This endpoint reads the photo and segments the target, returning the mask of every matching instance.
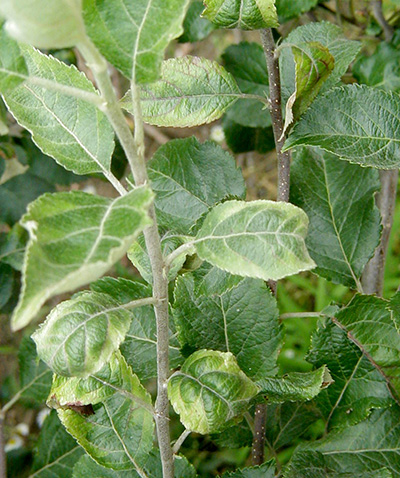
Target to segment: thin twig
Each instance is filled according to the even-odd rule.
[[[170,442],[169,423],[169,404],[167,392],[167,384],[169,372],[169,337],[168,282],[154,206],[153,204],[149,210],[149,215],[152,220],[153,224],[144,231],[145,241],[151,264],[153,276],[153,296],[158,302],[154,305],[157,327],[157,396],[155,410],[155,416],[157,428],[157,434],[161,457],[163,473],[163,478],[174,478],[174,467],[172,450]],[[140,92],[134,80],[131,84],[132,101],[135,125],[135,137],[133,138],[131,132],[119,105],[110,79],[107,70],[107,63],[88,38],[87,40],[79,45],[80,50],[91,69],[95,77],[96,82],[103,97],[106,101],[104,110],[114,129],[127,157],[136,185],[142,185],[149,182],[145,162],[145,153],[144,134],[140,100]]]
[[[177,440],[172,448],[173,454],[177,454],[183,443],[190,434],[192,432],[189,430],[184,430],[184,431]]]
[[[291,152],[281,152],[287,136],[283,133],[284,127],[282,111],[281,88],[279,62],[279,58],[275,55],[276,51],[276,47],[271,29],[266,29],[261,31],[261,39],[266,59],[269,79],[270,91],[270,110],[278,162],[278,190],[277,201],[289,202],[290,176],[290,168]],[[254,429],[252,451],[252,461],[255,466],[264,463],[265,445],[265,430],[267,410],[266,404],[257,404],[255,411]],[[268,284],[275,296],[277,291],[277,283],[271,280]]]
[[[279,319],[283,320],[293,318],[305,318],[316,317],[320,317],[324,315],[322,312],[293,312],[295,313],[290,313],[282,314]]]
[[[392,26],[387,22],[383,14],[382,5],[382,0],[374,0],[372,3],[372,9],[374,16],[378,23],[381,27],[384,33],[385,39],[389,43],[392,39],[394,34],[394,30]]]
[[[377,205],[380,211],[382,220],[382,231],[381,240],[376,250],[374,255],[365,268],[362,278],[363,291],[367,294],[376,294],[381,297],[383,292],[385,264],[388,245],[393,222],[396,200],[399,170],[389,170],[387,171],[380,171],[381,189],[377,199]]]
[[[4,416],[2,413],[0,416],[0,478],[7,478],[7,466],[6,461],[5,444],[4,433],[3,429],[4,425]]]

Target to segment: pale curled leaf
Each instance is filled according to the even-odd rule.
[[[400,97],[396,94],[365,86],[353,85],[348,85],[330,91],[325,95],[317,99],[296,125],[284,146],[285,151],[297,145],[303,145],[318,146],[350,162],[381,169],[392,169],[398,167],[400,163],[400,141],[398,137],[400,104]]]
[[[83,0],[84,19],[87,31],[92,40],[106,59],[120,70],[124,75],[138,83],[147,83],[158,79],[164,52],[169,43],[183,32],[182,26],[189,0],[137,0],[133,2],[128,0],[109,0],[100,2],[96,0]]]
[[[207,264],[195,271],[182,275],[177,279],[174,294],[175,298],[173,312],[180,342],[182,347],[191,350],[208,348],[234,354],[240,368],[255,382],[276,374],[278,353],[283,344],[282,330],[278,320],[279,316],[276,301],[263,281],[255,279],[233,276],[219,269],[211,267]]]
[[[9,33],[21,42],[31,44],[39,48],[53,49],[72,47],[84,39],[85,34],[81,10],[82,0],[45,0],[2,0],[0,6],[0,12],[6,19],[6,28]]]
[[[204,10],[203,15],[219,27],[226,28],[239,28],[243,30],[256,30],[264,28],[278,27],[278,19],[274,0],[205,0],[206,9]]]
[[[136,237],[151,222],[146,212],[152,201],[152,195],[148,187],[140,187],[122,197],[112,200],[81,192],[58,193],[44,195],[30,205],[27,213],[22,220],[22,225],[30,232],[30,239],[27,248],[23,273],[23,285],[20,299],[12,319],[12,325],[15,330],[22,328],[32,320],[44,302],[54,295],[75,289],[96,279],[102,275],[125,254]]]
[[[234,274],[269,280],[276,280],[306,270],[312,269],[315,265],[308,253],[304,242],[308,226],[308,218],[302,210],[290,204],[259,200],[250,202],[228,201],[213,208],[206,218],[194,241],[198,255],[204,260],[218,267]]]
[[[3,95],[8,108],[19,124],[31,132],[34,141],[44,153],[54,158],[60,165],[78,174],[84,174],[110,171],[111,157],[114,147],[114,134],[112,128],[104,114],[93,105],[81,99],[39,86],[28,81]],[[29,76],[51,81],[63,85],[76,88],[84,92],[95,94],[96,90],[91,82],[73,66],[68,66],[53,57],[45,55],[31,47],[24,44],[21,49],[29,71]]]
[[[378,172],[369,168],[365,168],[342,161],[333,155],[315,148],[297,148],[293,156],[291,171],[292,181],[290,198],[292,203],[300,207],[307,213],[310,223],[306,244],[310,254],[317,266],[314,272],[336,283],[340,283],[352,288],[361,289],[360,277],[366,264],[375,251],[380,239],[380,215],[374,200],[374,196],[380,187]]]
[[[335,60],[327,48],[318,42],[309,42],[304,44],[294,45],[292,47],[296,69],[296,86],[295,91],[288,100],[286,107],[286,113],[284,133],[294,120],[295,123],[309,106],[318,94],[320,90],[329,77],[334,68]]]
[[[287,401],[311,400],[320,393],[320,391],[329,386],[333,381],[329,371],[325,365],[316,370],[311,372],[297,373],[299,372],[291,372],[281,377],[272,377],[264,378],[259,381],[261,392],[270,403],[279,403]]]
[[[85,377],[98,371],[109,359],[111,355],[119,346],[124,339],[130,325],[131,313],[108,295],[94,292],[85,292],[70,300],[63,302],[54,308],[40,328],[32,335],[37,347],[38,355],[57,374],[70,377],[72,376]]]
[[[109,362],[97,373],[87,379],[65,378],[56,379],[51,397],[52,402],[56,407],[61,420],[68,432],[72,435],[91,457],[101,465],[118,470],[127,470],[140,469],[152,447],[154,426],[150,395],[140,383],[120,354],[116,353]],[[82,406],[92,404],[93,413],[86,416],[74,410],[74,405]]]
[[[168,385],[168,395],[175,410],[180,416],[180,420],[188,430],[204,434],[221,431],[232,423],[234,419],[240,418],[247,408],[250,401],[258,392],[258,388],[241,370],[238,366],[235,358],[231,353],[206,350],[200,350],[191,355],[185,362],[180,370],[176,372],[170,377]]]
[[[143,86],[141,90],[141,102],[144,121],[150,124],[161,126],[186,127],[209,123],[220,118],[223,114],[237,99],[240,95],[239,89],[233,77],[222,67],[215,62],[202,58],[187,56],[163,61],[160,80]],[[122,106],[132,113],[132,104],[130,92],[121,101]]]

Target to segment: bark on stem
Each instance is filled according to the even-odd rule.
[[[281,88],[279,62],[279,58],[275,57],[276,46],[271,29],[266,29],[261,31],[261,39],[266,59],[269,79],[270,91],[270,111],[277,154],[278,166],[278,190],[277,201],[289,202],[290,180],[290,168],[291,152],[281,152],[287,136],[283,132],[284,125],[282,111]],[[265,430],[267,414],[267,404],[257,404],[255,411],[254,430],[252,452],[252,461],[254,465],[261,465],[264,461],[265,439]],[[275,281],[270,281],[269,286],[276,296],[277,286]]]
[[[155,410],[155,417],[157,429],[157,435],[161,457],[163,473],[163,478],[174,478],[174,466],[169,429],[169,404],[167,392],[167,383],[169,375],[169,336],[168,281],[165,262],[162,252],[154,205],[152,205],[148,213],[154,223],[144,231],[144,235],[153,275],[153,297],[156,302],[154,306],[157,325],[157,366],[158,370],[157,387],[157,396]],[[135,128],[135,134],[133,138],[117,99],[107,69],[107,63],[88,38],[79,48],[92,70],[98,87],[105,101],[104,111],[112,125],[127,157],[135,182],[137,186],[148,183],[148,178],[145,160],[144,130],[142,116],[139,89],[133,80],[131,86]]]
[[[389,25],[385,18],[383,14],[382,5],[382,0],[376,0],[372,2],[372,10],[375,17],[375,18],[383,30],[386,42],[390,42],[392,39],[394,34],[394,30],[392,26]]]
[[[4,425],[4,416],[2,413],[0,416],[0,478],[6,478],[7,476],[7,468],[6,461],[5,444],[3,427]]]
[[[399,170],[389,170],[387,171],[380,171],[381,190],[377,198],[377,205],[380,211],[382,219],[382,234],[380,243],[377,248],[374,255],[365,268],[362,278],[362,285],[365,294],[375,294],[379,296],[383,294],[384,275],[387,250],[392,227],[395,208]]]

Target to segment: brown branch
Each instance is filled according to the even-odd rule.
[[[381,27],[384,33],[385,39],[389,43],[392,39],[394,34],[394,30],[392,26],[388,23],[383,14],[382,5],[382,0],[376,0],[372,2],[372,9],[374,16],[378,23]]]
[[[283,134],[284,126],[282,111],[281,89],[281,85],[279,63],[279,58],[275,57],[276,46],[271,29],[266,29],[261,31],[261,39],[267,64],[270,88],[270,111],[277,154],[278,166],[278,188],[277,201],[289,202],[290,178],[290,168],[291,152],[281,152],[287,136]],[[252,464],[259,465],[264,462],[265,446],[265,430],[267,411],[267,404],[257,404],[255,410],[254,431],[252,449]],[[274,280],[267,282],[272,292],[276,297],[277,289],[277,284]]]
[[[399,170],[391,170],[387,171],[380,171],[381,186],[381,190],[377,198],[377,205],[380,211],[382,219],[382,234],[380,243],[377,248],[374,255],[365,268],[362,278],[362,283],[363,289],[366,294],[375,294],[381,297],[383,292],[384,276],[387,250],[392,226],[396,200],[398,178]]]

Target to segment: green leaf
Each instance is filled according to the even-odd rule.
[[[219,27],[226,28],[239,28],[243,30],[256,30],[264,28],[278,27],[278,20],[274,0],[205,0],[206,8],[202,15],[207,18]]]
[[[400,332],[400,291],[399,291],[390,299],[389,310],[390,310],[392,319],[397,330],[398,331]]]
[[[148,164],[149,177],[156,196],[155,204],[158,222],[161,228],[179,234],[189,234],[190,229],[201,216],[207,213],[209,209],[225,198],[235,196],[244,200],[246,193],[245,184],[240,170],[236,165],[234,158],[215,143],[210,141],[201,144],[194,136],[190,138],[173,140],[158,149],[154,156]]]
[[[75,440],[65,431],[58,418],[56,412],[53,411],[46,419],[40,434],[37,446],[37,450],[29,478],[49,478],[70,476],[75,463],[83,454],[82,448],[76,444]]]
[[[269,83],[267,66],[263,49],[260,44],[256,43],[241,42],[237,45],[232,45],[227,48],[222,56],[223,64],[227,71],[233,75],[242,93],[257,95],[265,99],[269,92]],[[230,120],[234,121],[243,126],[265,128],[271,126],[272,122],[268,109],[266,109],[264,104],[258,100],[252,99],[240,99],[227,111],[227,116]]]
[[[51,394],[51,405],[57,407],[60,418],[69,433],[75,437],[79,443],[93,459],[103,466],[117,470],[141,469],[141,465],[145,462],[152,445],[154,424],[151,409],[151,398],[119,353],[113,355],[111,362],[107,364],[96,374],[87,379],[80,379],[76,378],[66,379],[62,377],[56,378]],[[73,410],[80,407],[91,405],[94,413],[84,414]]]
[[[139,474],[133,470],[118,471],[102,467],[86,455],[80,459],[74,468],[73,478],[140,478]],[[148,459],[143,467],[146,478],[162,478],[162,468],[160,456],[158,451],[153,451],[148,455]],[[196,478],[196,472],[192,465],[190,465],[186,458],[182,456],[174,455],[174,464],[175,478]]]
[[[143,279],[149,284],[153,283],[152,269],[150,259],[147,250],[144,236],[140,235],[138,239],[131,247],[128,252],[128,257],[132,263],[138,270]],[[170,235],[167,231],[161,238],[161,246],[163,254],[166,256],[171,253],[180,246],[187,242],[192,238],[176,235]],[[168,280],[171,281],[175,278],[185,262],[188,255],[189,254],[194,252],[189,250],[184,252],[174,259],[168,271]]]
[[[275,149],[275,143],[272,128],[253,128],[241,126],[240,124],[225,115],[222,121],[222,125],[224,132],[226,143],[234,154],[255,151],[261,154],[264,154]]]
[[[193,43],[204,39],[217,28],[215,25],[205,18],[201,17],[201,14],[204,8],[203,2],[199,0],[194,0],[190,5],[185,17],[183,24],[183,34],[179,37],[178,41],[181,43],[189,42]]]
[[[9,265],[4,263],[0,263],[0,310],[8,303],[12,296],[14,281],[14,273],[12,267]]]
[[[83,8],[86,31],[105,58],[116,67],[127,77],[139,83],[148,83],[158,79],[165,49],[172,40],[180,36],[183,31],[182,26],[189,0],[137,0],[133,2],[125,0],[110,0],[106,1],[88,0],[83,0]]]
[[[323,366],[314,371],[301,373],[295,372],[291,372],[281,377],[266,377],[259,381],[261,388],[261,392],[270,403],[279,403],[287,401],[311,400],[320,393],[320,391],[329,386],[332,382],[332,378],[326,366]]]
[[[157,376],[157,364],[156,343],[157,335],[156,320],[153,306],[143,306],[145,307],[136,308],[131,311],[131,322],[129,330],[120,348],[123,355],[135,374],[137,374],[140,380],[146,380]],[[151,288],[142,284],[125,279],[120,278],[116,279],[108,277],[99,280],[91,284],[91,289],[97,292],[111,295],[118,303],[123,304],[142,298],[151,296]],[[179,344],[175,334],[174,323],[171,316],[169,323],[170,329],[170,338],[169,353],[170,367],[175,368],[181,365],[183,358],[179,350]]]
[[[286,21],[291,18],[296,17],[303,13],[308,11],[315,7],[318,3],[318,0],[295,0],[297,1],[289,0],[276,0],[276,6],[278,13],[279,17]]]
[[[360,278],[366,264],[373,254],[380,240],[380,213],[375,205],[374,196],[380,187],[379,172],[341,161],[333,155],[314,148],[300,148],[295,152],[291,172],[292,180],[291,191],[291,202],[304,210],[308,215],[310,223],[306,244],[310,255],[317,265],[314,272],[336,283],[340,283],[353,288],[361,289]]]
[[[360,43],[356,41],[351,41],[344,37],[343,32],[339,27],[331,23],[325,22],[312,22],[299,27],[292,31],[282,43],[291,46],[282,49],[280,56],[280,64],[282,83],[282,96],[285,103],[295,91],[296,87],[296,81],[295,64],[292,46],[300,46],[310,42],[317,42],[326,47],[334,58],[334,66],[333,70],[322,87],[320,93],[324,93],[339,83],[341,78],[346,72],[350,64],[352,63],[360,49]],[[298,0],[295,2],[288,0],[288,4],[293,8],[297,6],[301,6],[302,2]]]
[[[297,145],[304,145],[317,146],[345,160],[367,166],[383,169],[390,169],[398,167],[400,163],[400,141],[397,134],[399,123],[400,99],[397,94],[365,86],[350,85],[332,90],[322,97],[317,99],[296,125],[284,146],[285,151]]]
[[[381,88],[388,91],[400,92],[400,51],[388,43],[382,42],[378,44],[375,52],[370,57],[361,56],[353,66],[352,71],[353,75],[360,83]]]
[[[384,378],[363,354],[360,349],[347,338],[345,333],[330,321],[320,326],[314,334],[312,340],[312,346],[307,359],[316,367],[327,365],[334,381],[330,386],[319,394],[316,401],[326,421],[326,428],[344,428],[358,423],[367,418],[372,408],[385,408],[394,403]]]
[[[11,35],[21,42],[31,44],[39,48],[52,49],[68,48],[74,46],[85,38],[85,33],[81,13],[81,0],[53,0],[49,2],[46,0],[31,0],[28,2],[25,0],[1,0],[0,12],[6,19],[6,28]]]
[[[40,328],[32,335],[37,347],[38,355],[57,374],[69,377],[73,376],[85,377],[98,371],[109,359],[112,353],[119,348],[130,326],[131,316],[130,312],[121,304],[108,295],[95,292],[84,292],[75,298],[63,302],[54,308]]]
[[[202,350],[194,353],[184,363],[180,371],[175,372],[169,379],[168,388],[168,394],[171,402],[182,423],[188,430],[203,434],[222,431],[245,412],[251,399],[257,394],[258,388],[238,367],[235,357],[229,352],[224,353],[216,351]]]
[[[36,85],[28,81],[3,96],[7,106],[19,124],[31,132],[34,141],[43,152],[50,156],[67,169],[79,174],[85,174],[99,172],[107,173],[110,169],[111,157],[114,147],[114,133],[105,115],[92,104],[61,92]],[[23,45],[21,49],[27,65],[30,76],[57,83],[64,86],[76,88],[84,93],[96,94],[96,90],[91,82],[73,66],[68,66],[53,57],[45,55],[29,46]]]
[[[38,402],[43,402],[48,396],[51,387],[52,377],[52,373],[45,363],[38,358],[34,341],[29,337],[24,337],[21,342],[18,354],[21,389],[20,390],[21,396],[33,399]]]
[[[218,267],[231,273],[267,280],[276,280],[314,267],[314,263],[309,256],[305,246],[304,239],[307,233],[308,219],[304,212],[291,204],[260,200],[251,202],[237,201],[229,201],[215,207],[207,216],[196,238],[196,249],[199,257]]]
[[[313,477],[318,478],[333,477],[363,478],[368,476],[372,478],[376,476],[383,477],[397,476],[400,472],[400,415],[398,407],[394,407],[384,410],[374,410],[368,419],[356,425],[335,433],[331,433],[325,438],[314,443],[302,447],[295,453],[288,471],[284,476],[288,478],[306,478]],[[312,475],[308,473],[309,466],[313,459],[319,461],[320,474]],[[304,452],[308,455],[302,459]],[[331,474],[323,472],[328,470]]]
[[[274,478],[275,475],[276,465],[274,460],[271,460],[259,466],[252,467],[240,469],[233,472],[225,472],[222,476],[222,478]]]
[[[240,95],[240,91],[233,77],[218,63],[202,58],[186,56],[182,58],[169,59],[163,62],[161,72],[161,79],[153,83],[144,86],[141,90],[141,98],[143,118],[146,123],[159,126],[186,127],[196,126],[209,123],[220,118],[223,114],[237,99]],[[121,101],[124,108],[132,113],[132,104],[130,92]]]
[[[397,398],[400,393],[400,335],[392,319],[391,313],[389,309],[389,302],[383,299],[373,296],[356,295],[348,305],[348,306],[337,313],[333,319],[334,323],[344,330],[350,340],[354,342],[391,387],[391,391]]]
[[[296,80],[295,91],[288,100],[286,107],[285,131],[292,122],[296,122],[300,117],[308,108],[318,94],[324,84],[328,79],[334,68],[335,60],[327,48],[320,43],[315,41],[296,46],[294,44],[292,48],[296,69]]]
[[[25,326],[32,320],[46,300],[52,296],[78,288],[101,276],[124,255],[137,235],[150,223],[146,211],[152,200],[152,195],[148,187],[140,187],[122,197],[113,200],[81,192],[70,192],[44,195],[29,206],[27,214],[21,220],[22,224],[30,233],[23,273],[23,286],[19,302],[12,319],[12,327],[17,330]]]
[[[208,348],[232,353],[236,358],[239,366],[254,382],[277,373],[276,359],[283,344],[282,330],[278,320],[279,316],[275,298],[262,280],[233,277],[218,269],[206,266],[194,272],[185,274],[177,279],[174,293],[175,299],[173,312],[180,342],[182,347],[195,350]]]
[[[4,27],[0,31],[0,90],[2,93],[6,93],[22,83],[28,74],[28,70],[23,56],[17,42],[8,36],[4,30]]]

